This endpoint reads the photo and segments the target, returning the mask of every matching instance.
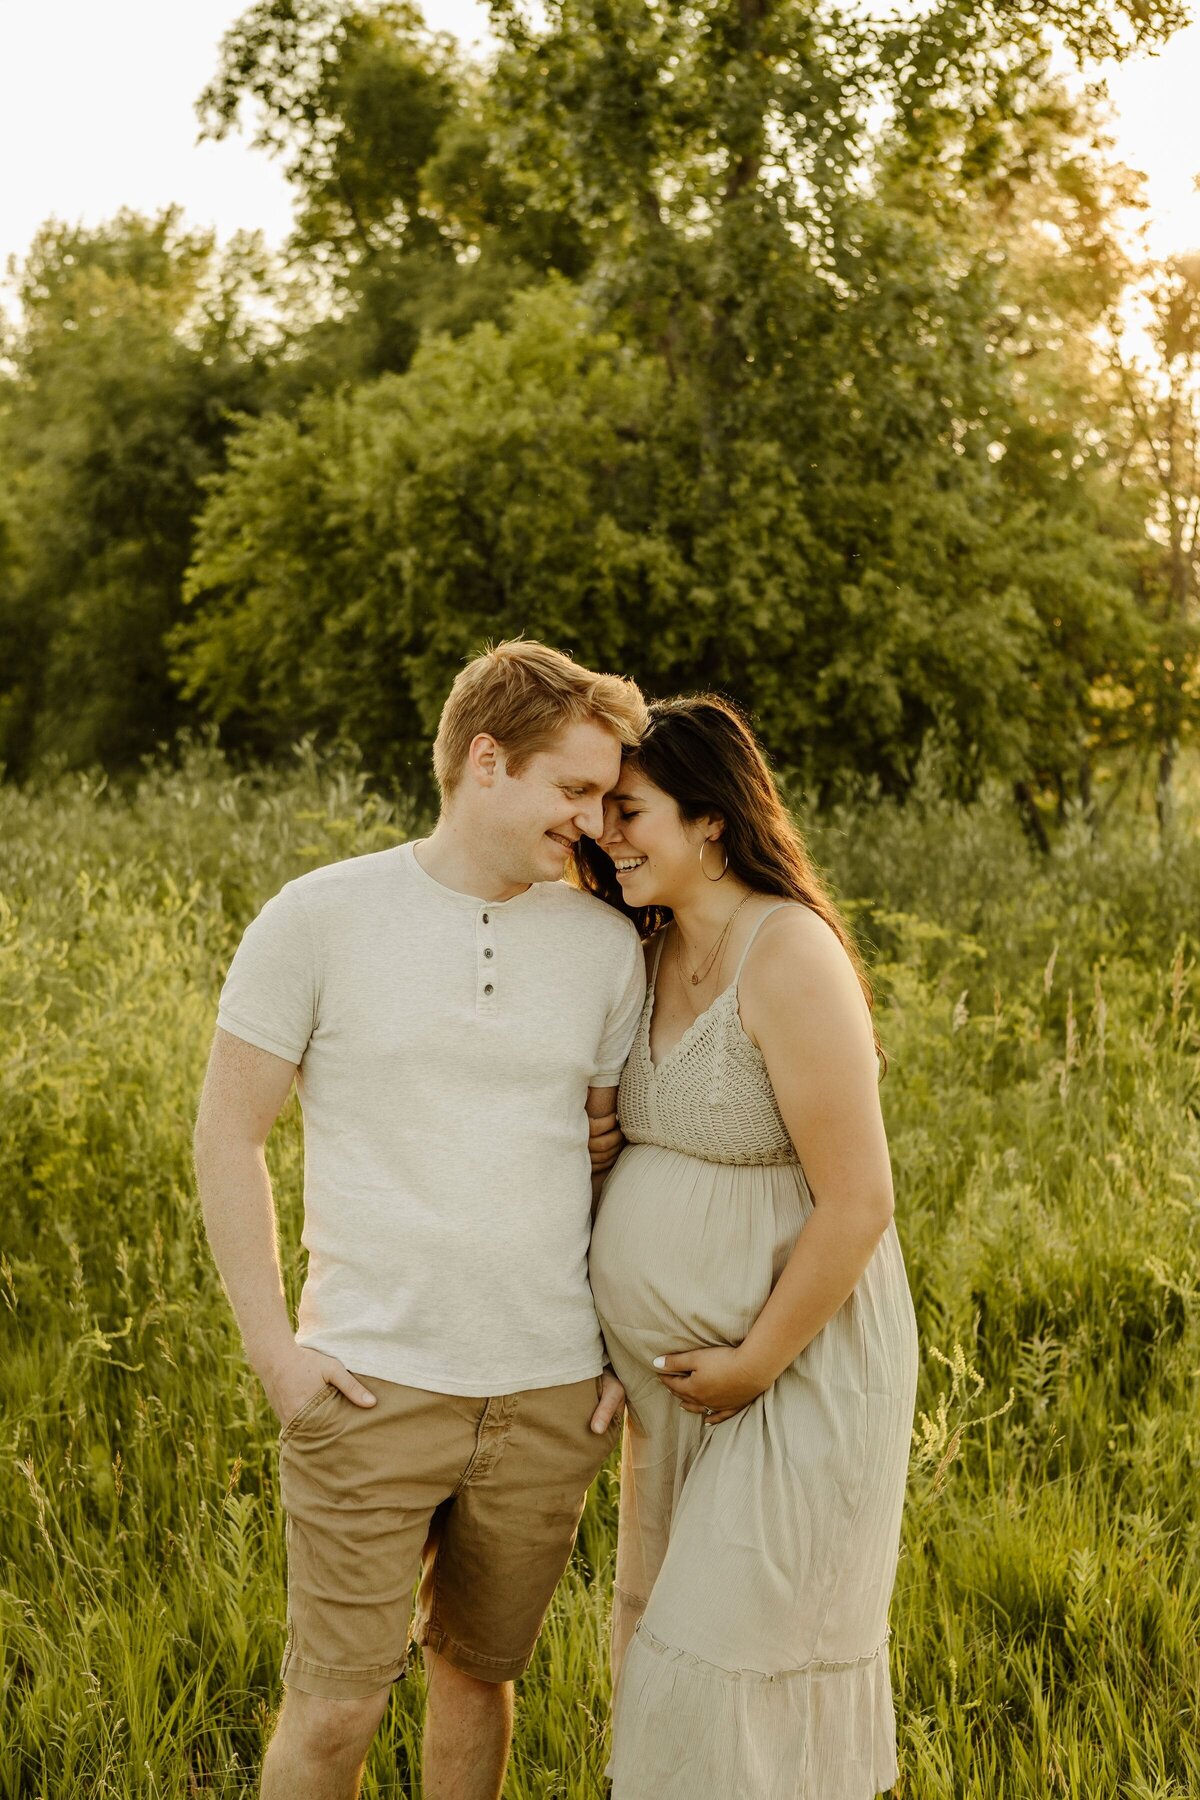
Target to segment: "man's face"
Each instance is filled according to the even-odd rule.
[[[533,755],[515,777],[507,772],[502,750],[497,753],[495,779],[489,795],[489,816],[508,877],[513,881],[528,882],[562,879],[573,845],[584,835],[598,837],[603,827],[603,794],[617,784],[621,765],[621,747],[615,734],[593,721],[582,721],[563,728],[549,746]]]

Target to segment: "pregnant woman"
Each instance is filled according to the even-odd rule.
[[[872,1800],[897,1774],[887,1639],[915,1393],[917,1350],[913,1310],[895,1226],[868,988],[845,928],[819,882],[753,735],[732,708],[712,697],[661,702],[606,805],[604,838],[579,852],[580,879],[634,916],[647,940],[649,983],[642,1022],[620,1086],[620,1119],[628,1143],[601,1196],[591,1249],[591,1282],[611,1360],[627,1391],[614,1620],[613,1800]]]

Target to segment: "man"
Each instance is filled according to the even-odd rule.
[[[587,1488],[611,1446],[623,1395],[604,1362],[585,1266],[591,1218],[587,1119],[606,1120],[644,998],[644,964],[632,924],[561,879],[580,834],[601,835],[603,794],[617,783],[622,745],[637,742],[647,715],[633,683],[589,672],[544,645],[503,643],[461,671],[443,712],[433,755],[443,808],[429,839],[319,869],[286,885],[249,926],[225,982],[196,1131],[196,1163],[206,1228],[252,1363],[281,1422],[280,1474],[289,1553],[285,1703],[263,1767],[263,1800],[343,1800],[356,1794],[366,1752],[408,1655],[411,1591],[421,1576],[413,1638],[422,1645],[428,1684],[423,1776],[426,1800],[498,1800],[511,1742],[513,1679],[526,1668],[549,1600],[568,1558]],[[306,1280],[294,1334],[283,1295],[263,1145],[295,1077],[304,1114]]]

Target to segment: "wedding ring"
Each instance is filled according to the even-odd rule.
[[[709,1416],[716,1410],[712,1407],[706,1406],[702,1409],[704,1416]]]

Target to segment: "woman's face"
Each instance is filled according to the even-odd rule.
[[[604,829],[597,843],[613,860],[624,901],[634,909],[651,905],[676,906],[695,884],[699,873],[700,842],[710,829],[704,821],[685,823],[674,800],[645,776],[633,762],[625,762],[617,786],[604,797]]]

